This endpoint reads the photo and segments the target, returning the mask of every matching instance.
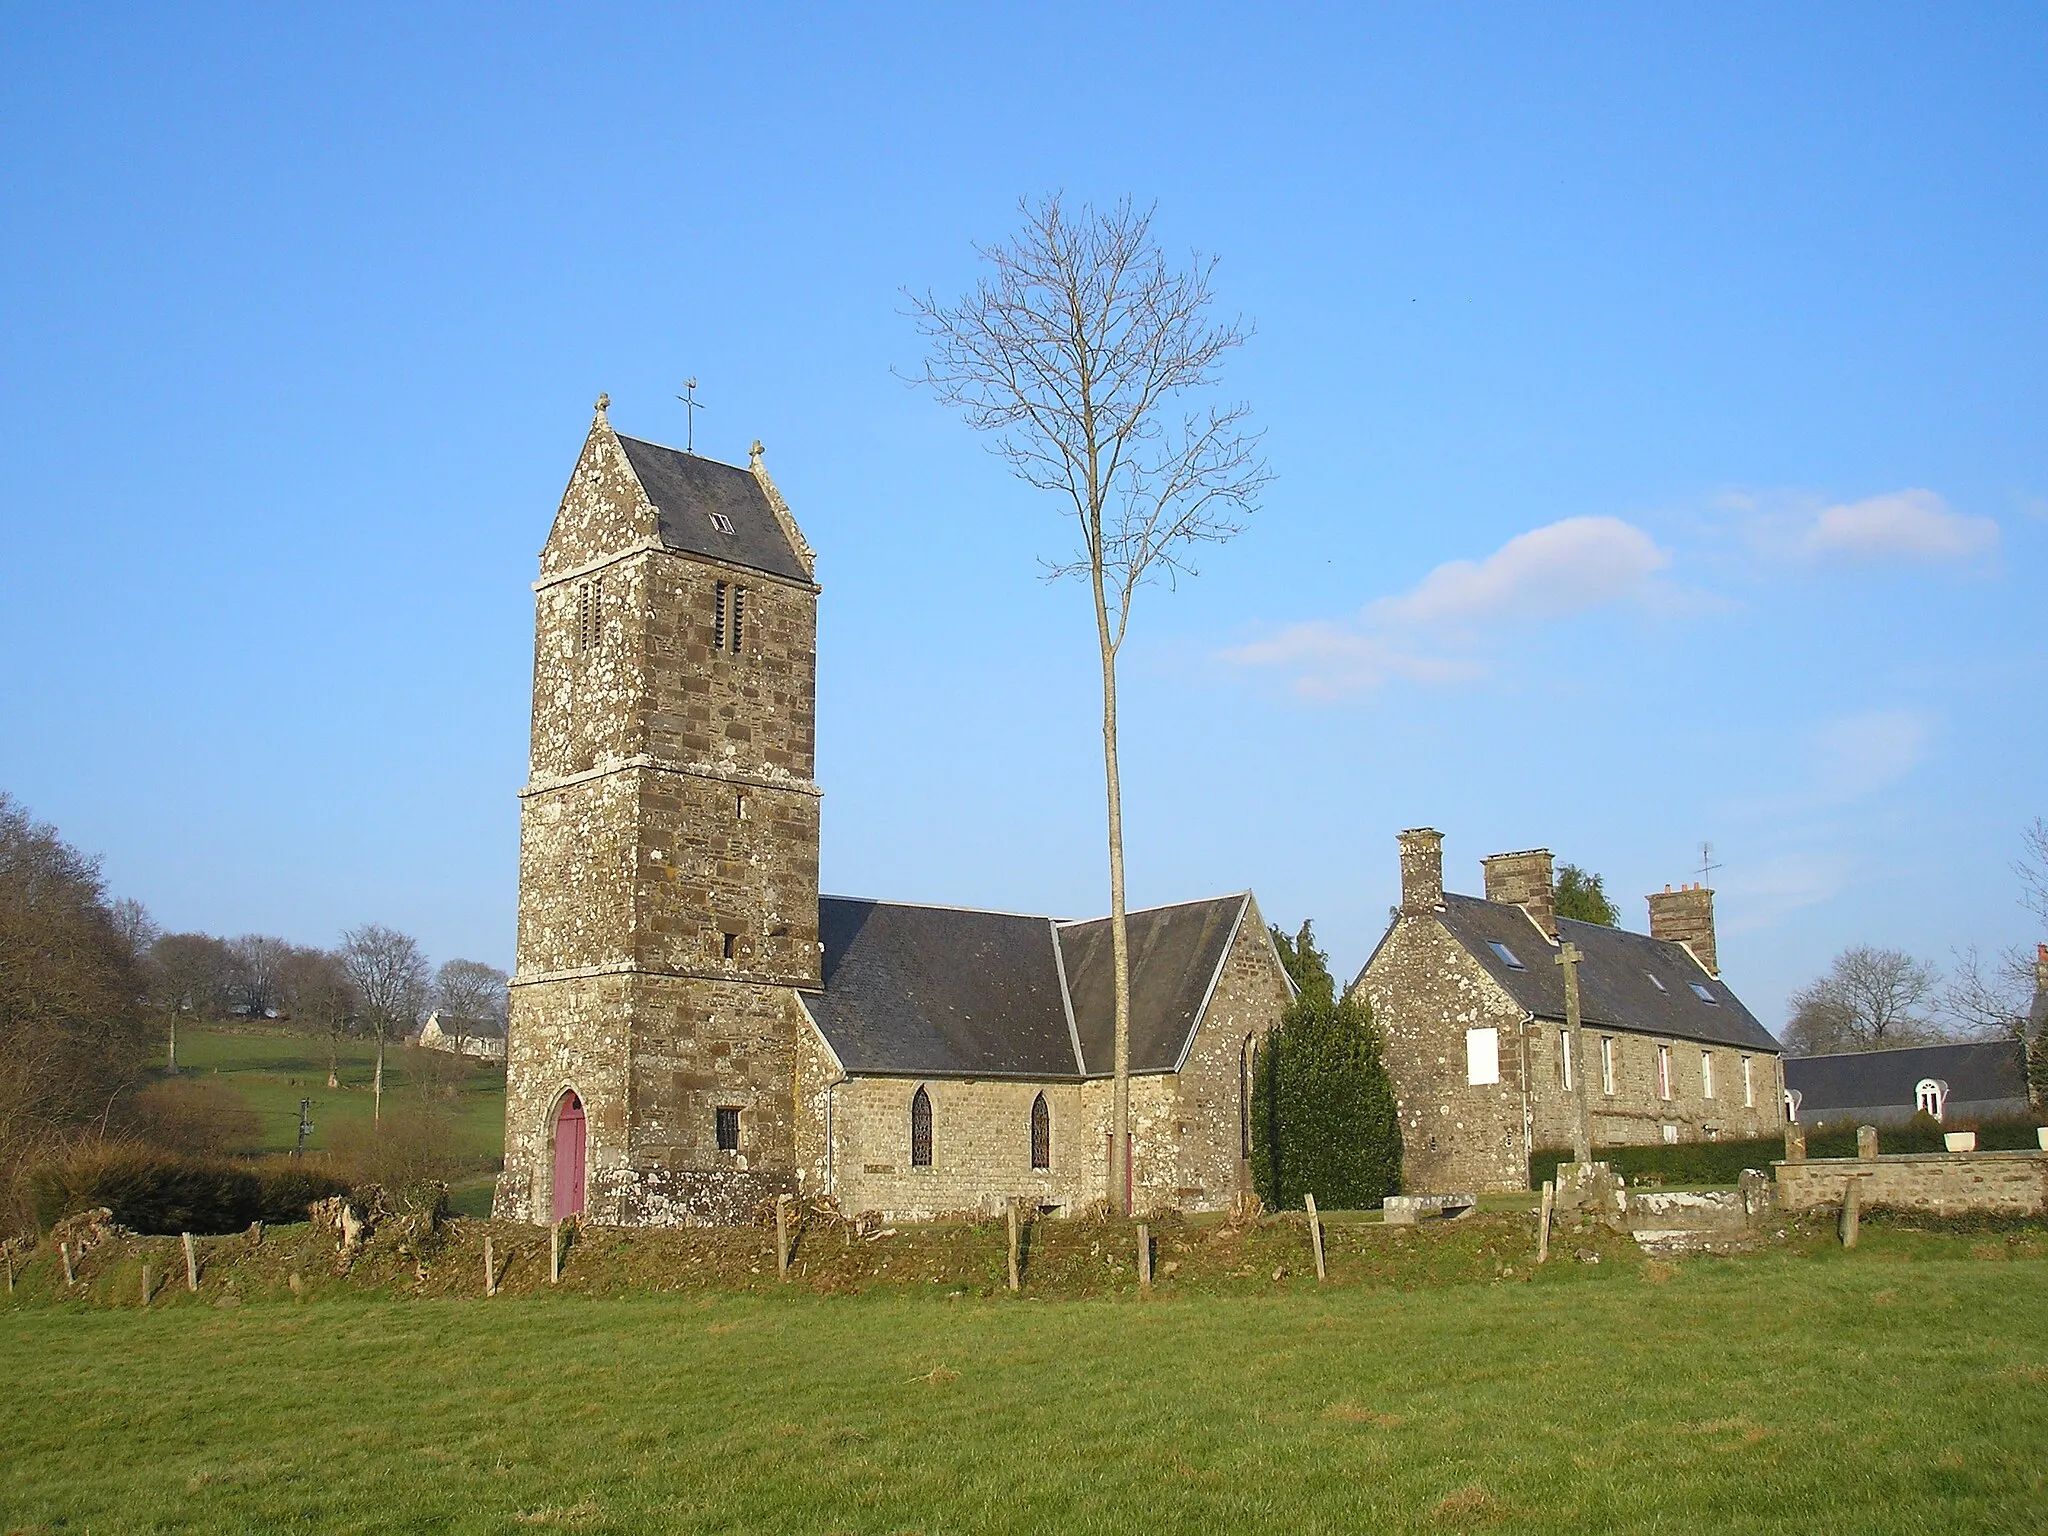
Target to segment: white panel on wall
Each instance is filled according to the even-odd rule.
[[[1467,1029],[1468,1083],[1474,1085],[1497,1084],[1500,1080],[1498,1029],[1493,1027]]]

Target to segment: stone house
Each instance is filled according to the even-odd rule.
[[[745,469],[615,433],[602,399],[539,561],[530,773],[522,798],[518,927],[508,1035],[506,1153],[494,1207],[501,1218],[544,1222],[577,1212],[620,1226],[744,1221],[782,1192],[913,1218],[1017,1197],[1062,1210],[1108,1196],[1108,924],[819,897],[820,789],[815,781],[816,559],[756,450]],[[1278,1019],[1291,991],[1256,904],[1248,894],[1133,913],[1133,1193],[1139,1206],[1219,1207],[1250,1182],[1243,1137],[1250,1044]]]
[[[2030,1112],[2025,1045],[2016,1039],[1926,1046],[1786,1059],[1784,1065],[1788,1113],[1795,1122],[1812,1126],[1852,1119],[1858,1124],[1903,1125],[1920,1112],[1945,1123],[2024,1117]]]
[[[415,1040],[421,1048],[468,1056],[483,1060],[503,1062],[506,1051],[506,1031],[503,1023],[495,1019],[445,1019],[439,1010],[431,1012]]]
[[[1526,1189],[1534,1151],[1573,1145],[1577,1123],[1576,1073],[1585,1072],[1594,1147],[1767,1136],[1783,1131],[1783,1091],[1779,1047],[1718,973],[1711,890],[1695,886],[1651,895],[1649,935],[1556,917],[1552,854],[1537,849],[1484,859],[1484,899],[1448,893],[1443,888],[1442,835],[1431,828],[1400,833],[1401,905],[1353,988],[1364,993],[1382,1035],[1404,1140],[1404,1187],[1410,1192]],[[1567,940],[1577,949],[1584,1042],[1570,1041],[1558,954]]]

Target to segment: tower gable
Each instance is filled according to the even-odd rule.
[[[610,426],[606,412],[608,397],[600,396],[592,424],[560,503],[540,559],[540,576],[544,582],[653,542],[659,533],[657,512],[633,470],[620,439]]]

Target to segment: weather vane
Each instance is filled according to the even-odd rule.
[[[694,452],[693,440],[694,412],[705,407],[694,399],[694,393],[699,381],[694,376],[685,381],[684,393],[675,397],[686,405],[686,452]]]

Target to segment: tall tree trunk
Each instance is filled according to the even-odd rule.
[[[335,1033],[330,1030],[329,1049],[329,1068],[327,1085],[330,1091],[339,1089],[338,1068],[338,1039]]]
[[[1114,1015],[1114,1099],[1109,1168],[1111,1208],[1126,1216],[1131,1214],[1129,1044],[1130,987],[1117,725],[1116,650],[1112,637],[1100,559],[1093,561],[1092,581],[1103,675],[1103,719],[1110,877]]]
[[[385,1037],[383,1029],[379,1029],[377,1036],[377,1050],[373,1082],[373,1124],[381,1120],[381,1098],[384,1075],[385,1051]]]

